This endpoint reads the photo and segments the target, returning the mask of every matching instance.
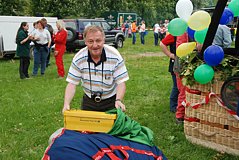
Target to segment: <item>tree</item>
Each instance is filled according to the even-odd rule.
[[[193,4],[194,8],[194,10],[198,10],[203,7],[208,6],[209,6],[209,2],[205,0],[191,0]]]
[[[170,20],[177,17],[175,9],[177,1],[167,0],[130,0],[132,1],[124,0],[86,0],[82,1],[76,0],[0,0],[0,15],[11,15],[46,16],[54,16],[60,18],[93,18],[102,17],[104,13],[113,11],[118,12],[134,12],[138,14],[138,16],[145,20],[147,26],[151,26],[155,23],[161,20],[169,19]],[[191,0],[193,4],[195,10],[202,8],[202,7],[214,5],[216,0]]]
[[[159,20],[163,20],[168,19],[170,20],[176,17],[177,17],[175,9],[176,7],[176,3],[175,1],[165,0],[160,0],[155,4],[157,4],[156,9],[157,9],[158,17]]]
[[[14,16],[21,15],[25,15],[27,14],[27,10],[23,10],[28,7],[28,1],[26,0],[10,0],[12,1],[6,0],[0,0],[0,15],[5,15],[9,16],[10,15]]]
[[[81,7],[78,3],[78,1],[76,0],[53,0],[55,1],[49,0],[31,0],[31,6],[32,14],[35,16],[40,14],[41,15],[48,16],[52,16],[60,18],[71,17],[76,16],[81,13],[79,7]]]

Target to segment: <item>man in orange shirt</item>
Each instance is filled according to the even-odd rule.
[[[137,30],[136,21],[135,19],[131,25],[131,29],[133,37],[132,40],[132,44],[135,44],[136,40],[136,34]]]

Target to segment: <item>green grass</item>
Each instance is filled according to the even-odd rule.
[[[0,59],[0,114],[0,159],[3,160],[36,160],[41,158],[48,144],[48,138],[54,131],[63,126],[63,117],[61,113],[64,97],[64,91],[67,84],[64,79],[57,79],[56,69],[53,56],[51,59],[52,64],[47,70],[45,76],[38,76],[28,80],[20,80],[18,72],[19,60],[14,58],[14,61]],[[183,126],[176,125],[173,113],[169,112],[169,96],[172,83],[170,74],[167,72],[168,64],[168,58],[156,55],[161,55],[159,47],[153,46],[153,35],[151,32],[146,37],[146,44],[142,46],[139,42],[139,36],[138,34],[136,45],[132,46],[131,39],[127,39],[124,47],[120,51],[125,59],[127,68],[129,72],[130,79],[127,83],[127,90],[124,102],[127,108],[126,113],[132,118],[142,124],[150,128],[154,131],[155,144],[160,148],[169,159],[174,160],[239,160],[239,157],[226,154],[219,154],[216,151],[192,144],[186,140],[183,130]],[[81,86],[79,86],[71,106],[74,108],[79,108],[82,94]],[[64,58],[65,68],[67,72],[74,54],[65,54]],[[31,60],[30,73],[32,70],[33,63]],[[154,56],[147,56],[150,53],[155,53]],[[143,52],[146,56],[141,56]]]

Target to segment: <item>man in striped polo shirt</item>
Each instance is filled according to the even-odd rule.
[[[106,111],[115,108],[121,108],[124,112],[125,106],[122,102],[126,89],[125,81],[129,79],[127,70],[123,59],[118,51],[114,48],[105,44],[105,37],[104,32],[101,27],[97,26],[90,26],[85,29],[84,34],[85,41],[86,47],[80,50],[74,57],[71,65],[69,71],[66,81],[69,82],[66,88],[65,93],[63,112],[70,109],[70,104],[75,94],[76,88],[81,80],[84,93],[81,109],[85,110],[102,111]]]

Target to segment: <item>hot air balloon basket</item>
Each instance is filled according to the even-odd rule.
[[[223,103],[221,99],[220,93],[223,82],[215,78],[214,83],[210,83],[203,85],[198,83],[191,86],[186,86],[186,100],[184,103],[185,107],[185,111],[184,132],[187,139],[191,142],[197,144],[214,149],[221,152],[225,152],[230,154],[239,155],[239,119],[237,115],[229,110]]]

